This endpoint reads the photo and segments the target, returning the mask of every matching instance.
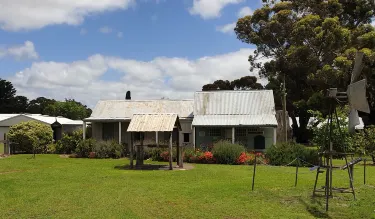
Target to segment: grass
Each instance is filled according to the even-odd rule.
[[[101,160],[61,158],[57,155],[37,155],[36,159],[29,159],[32,155],[16,155],[0,160],[0,218],[229,218],[375,218],[375,166],[367,167],[368,184],[363,186],[363,168],[357,165],[354,173],[357,198],[355,202],[350,194],[337,194],[330,202],[330,210],[327,215],[324,210],[324,198],[311,198],[315,174],[306,168],[300,168],[299,182],[296,188],[294,186],[295,168],[289,167],[280,167],[258,166],[256,178],[255,190],[251,192],[252,166],[206,165],[194,165],[195,169],[182,171],[144,170],[145,171],[125,170],[120,167],[129,162],[125,159],[114,160],[110,159]],[[336,170],[334,180],[336,185],[347,185],[346,171]]]

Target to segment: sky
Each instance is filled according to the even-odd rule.
[[[220,79],[231,80],[258,73],[249,71],[248,56],[253,52],[254,46],[240,42],[233,31],[238,18],[248,15],[261,6],[261,0],[90,0],[40,0],[36,1],[24,0],[0,0],[0,78],[11,81],[17,90],[17,95],[23,95],[31,99],[41,96],[62,100],[66,98],[73,98],[93,108],[99,99],[124,99],[126,91],[131,90],[132,99],[158,99],[162,98],[179,99],[194,99],[194,91],[200,91],[203,85]]]

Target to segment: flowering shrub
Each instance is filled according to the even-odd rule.
[[[198,160],[197,160],[198,162],[196,163],[215,163],[215,160],[212,153],[208,151],[206,152],[205,152],[198,156]]]

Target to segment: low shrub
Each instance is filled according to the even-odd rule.
[[[81,129],[79,130],[68,133],[64,133],[62,138],[57,142],[56,148],[56,152],[58,153],[69,154],[74,153],[77,147],[83,139],[83,133]]]
[[[255,163],[255,159],[257,156],[257,164],[268,164],[268,159],[266,159],[264,154],[257,152],[249,152],[251,153],[246,152],[242,152],[240,156],[237,160],[237,164],[242,165],[252,165]]]
[[[76,153],[78,157],[82,157],[85,158],[89,157],[90,153],[91,152],[92,152],[96,142],[94,139],[84,139],[86,140],[81,140],[78,144],[75,150],[75,154]]]
[[[154,148],[150,149],[149,153],[152,160],[155,161],[163,161],[163,158],[161,156],[162,152],[165,151],[164,149],[160,148]]]
[[[186,148],[183,154],[183,160],[184,162],[193,163],[196,161],[196,150],[195,152],[194,148]]]
[[[94,144],[93,151],[95,154],[96,158],[112,158],[117,159],[115,158],[120,158],[123,153],[123,147],[115,141],[99,141]]]
[[[222,164],[236,164],[238,159],[243,151],[244,152],[245,152],[245,148],[241,145],[237,144],[233,144],[228,141],[220,141],[216,143],[215,142],[213,149],[212,148],[212,153],[215,158],[217,163]]]
[[[46,153],[51,154],[55,154],[56,152],[56,144],[54,143],[49,144],[47,145],[47,149]]]
[[[266,150],[266,155],[265,157],[269,160],[269,164],[279,166],[288,164],[297,158],[301,159],[309,163],[314,165],[318,164],[319,158],[318,153],[319,152],[315,149],[308,148],[303,145],[298,144],[293,142],[288,142],[286,143],[282,143],[274,145]],[[300,167],[301,165],[309,166],[305,163],[299,162]],[[295,162],[290,165],[294,166],[298,163],[296,162]]]

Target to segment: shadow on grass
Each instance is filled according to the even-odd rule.
[[[129,164],[125,164],[127,165],[118,165],[114,167],[115,169],[126,170],[165,170],[169,168],[167,165],[162,165],[150,164],[146,164],[139,166],[134,165],[134,168],[131,168]]]
[[[301,198],[299,198],[299,202],[303,204],[308,212],[313,216],[317,218],[326,218],[330,219],[331,218],[325,210],[325,205],[323,205],[321,201],[314,197],[311,197],[311,203],[308,203]]]

